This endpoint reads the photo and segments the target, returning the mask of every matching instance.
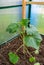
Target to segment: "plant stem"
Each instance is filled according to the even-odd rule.
[[[18,52],[23,45],[23,44],[16,50],[16,54]]]
[[[25,49],[25,45],[23,43],[23,53],[25,54],[26,53]]]
[[[26,53],[25,44],[24,40],[23,41],[23,53],[25,54]],[[23,33],[23,37],[24,39],[24,34]]]
[[[25,52],[25,44],[24,43],[25,43],[23,39],[25,35],[25,26],[22,26],[23,35],[22,39],[23,41],[23,52],[25,55],[26,50]]]
[[[33,57],[26,47],[25,47],[27,51],[28,54],[32,57]]]

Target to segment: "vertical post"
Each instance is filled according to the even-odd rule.
[[[26,17],[26,0],[22,0],[22,18],[25,19]],[[25,55],[25,49],[24,40],[23,43],[23,52]],[[22,26],[22,31],[24,32],[25,28],[25,26]],[[23,33],[23,38],[24,36],[24,35]]]
[[[30,20],[31,12],[31,4],[29,4],[28,16],[29,21]],[[31,1],[33,0],[28,0]]]
[[[22,0],[22,18],[25,19],[26,17],[26,0]]]

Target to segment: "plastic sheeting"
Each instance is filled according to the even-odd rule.
[[[8,8],[4,9],[0,9],[0,45],[7,41],[11,39],[16,35],[14,34],[9,34],[7,31],[6,33],[6,28],[7,28],[9,24],[16,22],[19,22],[21,20],[22,16],[22,7],[20,6],[21,7]],[[8,6],[13,4],[14,6],[14,4],[17,5],[17,4],[20,5],[22,3],[21,0],[15,0],[17,1],[13,0],[6,0],[8,1],[4,0],[0,0],[0,7],[3,6]],[[26,18],[28,18],[28,6],[26,6]]]
[[[37,27],[39,32],[41,32],[39,33],[44,35],[44,5],[32,5],[31,8],[31,19],[30,17],[31,21],[30,19],[31,23],[32,24]],[[44,0],[33,0],[31,1],[43,2],[44,2]]]

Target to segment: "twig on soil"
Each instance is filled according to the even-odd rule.
[[[22,46],[25,46],[22,44],[16,51],[16,53],[19,51]],[[30,53],[26,47],[24,48],[26,49],[28,54],[32,57],[31,53]],[[24,50],[24,52],[25,52],[25,51]]]
[[[18,52],[23,45],[23,44],[16,50],[16,54]]]
[[[25,54],[26,53],[26,49],[24,43],[23,45],[23,53]]]
[[[27,51],[28,54],[32,57],[33,57],[26,47],[25,47]]]

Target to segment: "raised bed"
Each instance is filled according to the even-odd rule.
[[[8,52],[13,51],[11,52],[15,52],[22,43],[22,40],[20,36],[17,37],[13,39],[9,42],[5,43],[7,44],[0,45],[0,65],[13,65],[13,64],[9,62],[8,56]],[[37,55],[33,52],[34,48],[29,47],[28,49],[33,56],[35,56],[37,61],[35,62],[40,62],[41,65],[44,65],[44,36],[42,34],[42,39],[43,39],[41,43],[40,50],[39,49],[39,54]],[[34,63],[30,63],[28,60],[29,57],[31,57],[27,54],[24,55],[22,51],[23,49],[22,48],[16,53],[18,54],[20,58],[17,64],[14,65],[34,65]]]

